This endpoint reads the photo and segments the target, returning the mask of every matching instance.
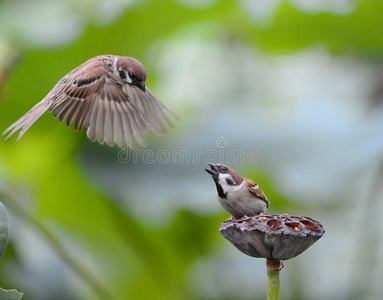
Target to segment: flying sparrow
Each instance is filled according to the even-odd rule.
[[[143,65],[137,60],[131,57],[108,55],[101,55],[92,58],[82,64],[63,77],[44,98],[29,111],[4,131],[3,135],[10,132],[6,139],[21,129],[17,140],[19,140],[41,115],[48,110],[61,121],[66,121],[68,128],[73,121],[76,130],[81,130],[86,126],[88,138],[101,144],[105,143],[112,147],[115,143],[121,148],[126,150],[129,145],[133,150],[136,146],[136,141],[144,146],[146,142],[144,136],[146,128],[150,128],[155,134],[160,135],[167,130],[164,124],[174,127],[167,114],[178,117],[158,100],[145,85],[147,73]]]
[[[235,218],[240,218],[244,216],[252,216],[257,215],[263,212],[266,212],[269,206],[269,201],[259,186],[250,179],[242,177],[230,167],[223,164],[208,163],[211,169],[205,169],[212,177],[215,183],[218,195],[218,199],[220,203],[228,213],[229,213]]]

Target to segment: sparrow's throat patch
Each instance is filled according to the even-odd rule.
[[[224,191],[221,185],[218,181],[215,180],[215,183],[218,195],[221,198],[227,198],[227,195],[228,193]]]

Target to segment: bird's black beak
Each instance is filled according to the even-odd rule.
[[[217,168],[216,164],[212,163],[207,163],[210,167],[212,169],[206,169],[204,170],[210,174],[210,175],[215,176],[219,173]]]
[[[144,92],[146,91],[145,82],[143,81],[134,81],[133,84],[135,85]]]

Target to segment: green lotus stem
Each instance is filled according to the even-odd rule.
[[[266,263],[267,269],[268,284],[267,289],[267,300],[279,300],[280,280],[279,281],[280,262],[279,260],[271,259],[267,259]]]

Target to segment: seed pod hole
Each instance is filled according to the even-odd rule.
[[[310,221],[306,220],[302,220],[301,223],[305,226],[311,229],[316,230],[320,230],[321,228],[320,226]]]
[[[291,228],[295,230],[300,230],[302,229],[302,225],[300,223],[296,222],[286,222],[285,224],[286,226]]]
[[[248,219],[244,221],[246,222],[244,223],[251,225],[256,223],[256,220],[252,219]]]
[[[277,228],[281,227],[281,221],[280,221],[276,219],[272,219],[268,221],[267,220],[267,225],[272,228]]]

